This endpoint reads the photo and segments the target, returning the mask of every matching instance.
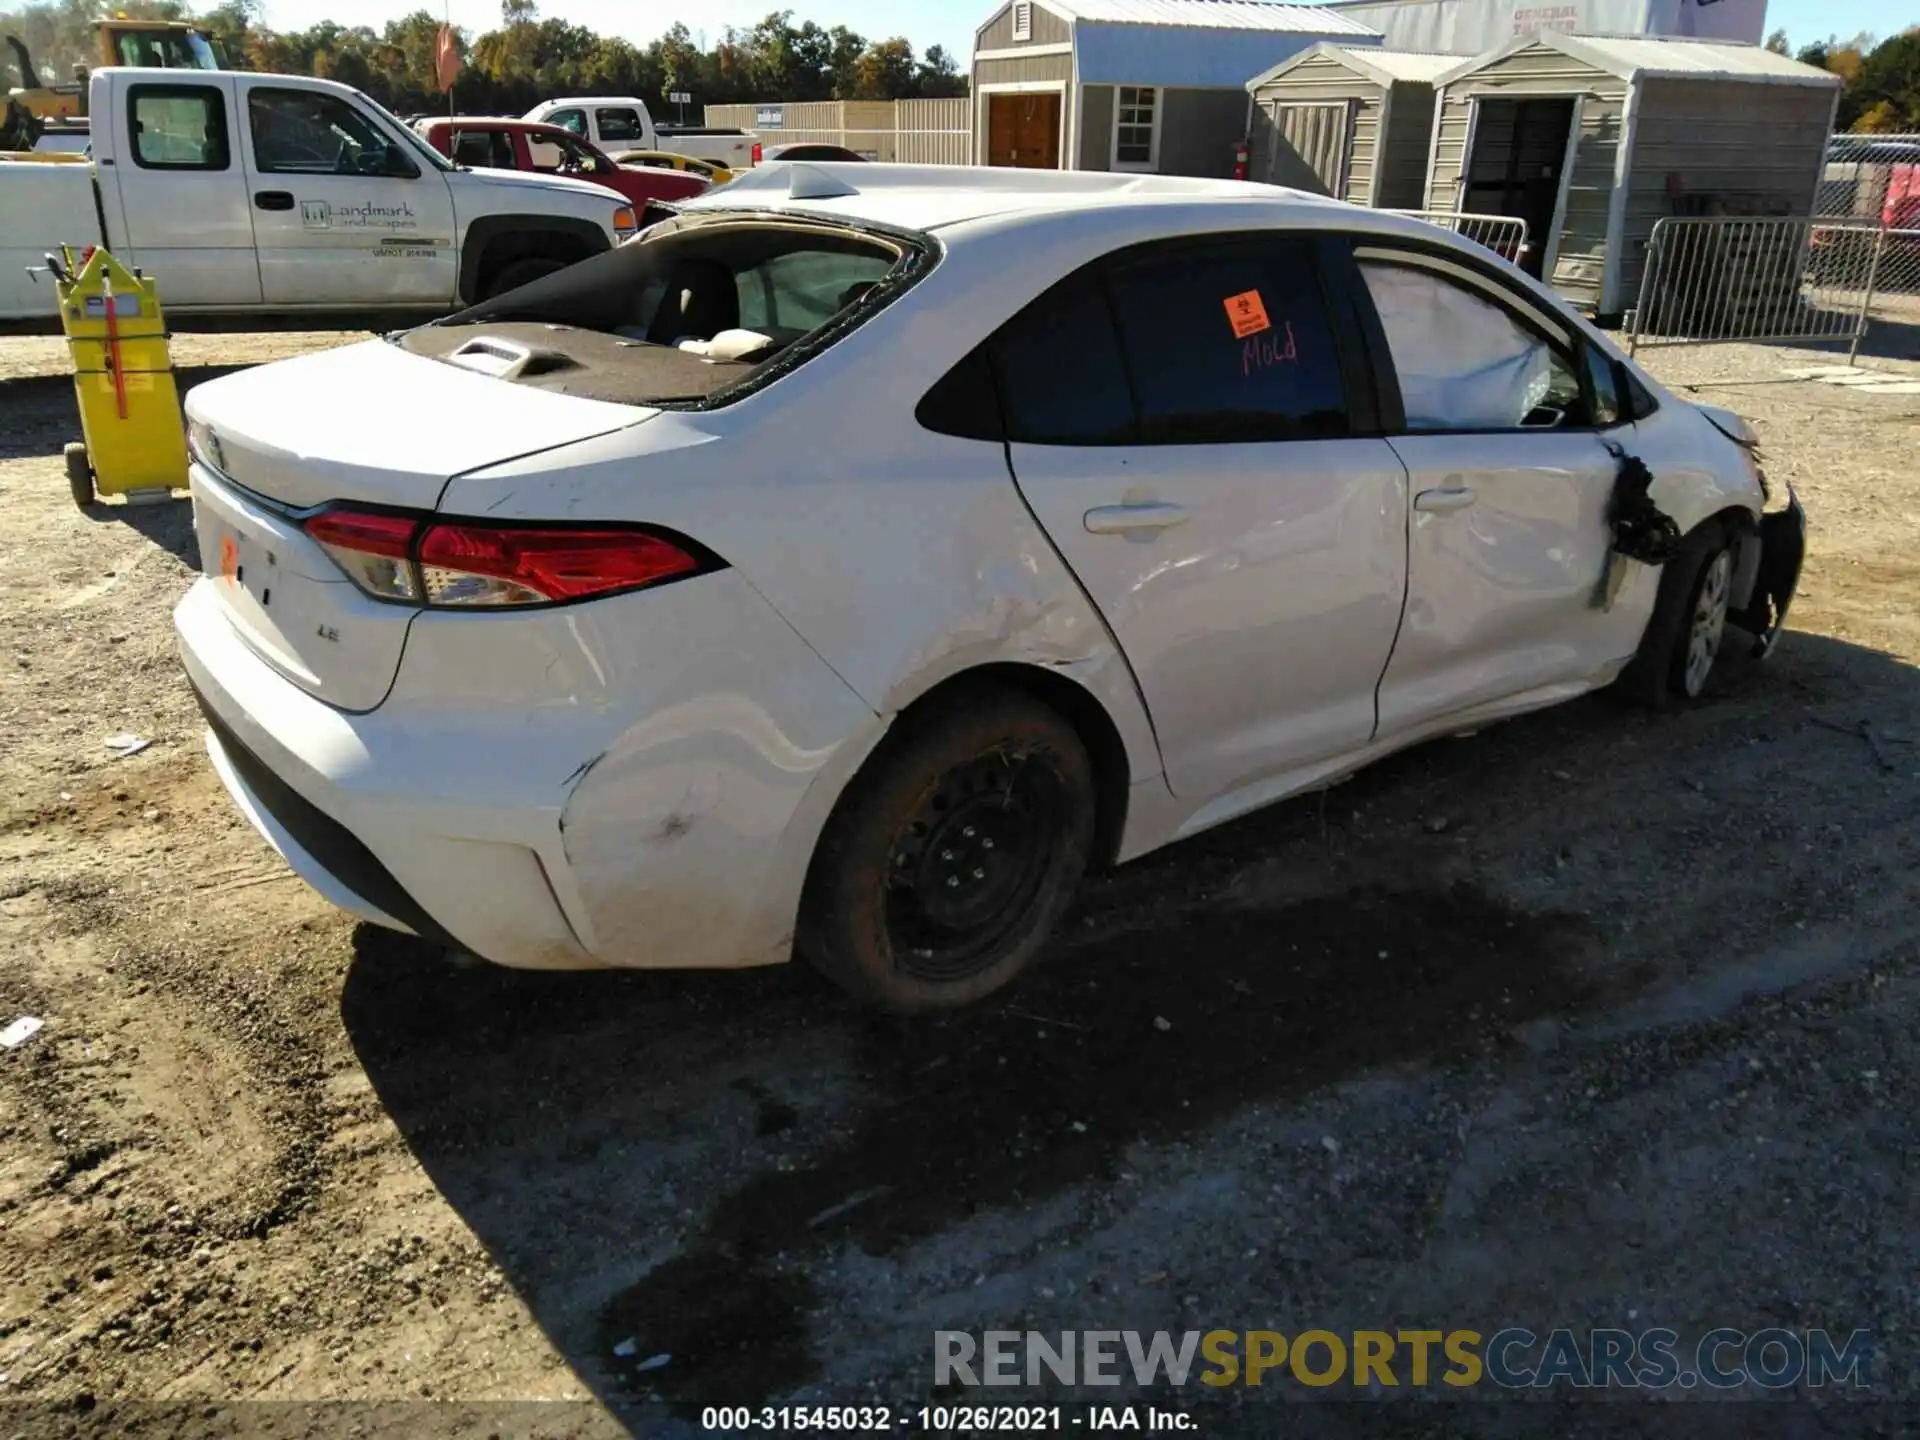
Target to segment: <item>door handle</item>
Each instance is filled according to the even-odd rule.
[[[257,208],[267,211],[289,211],[294,208],[295,200],[292,192],[280,191],[261,191],[255,193],[253,199]]]
[[[1461,486],[1421,491],[1416,495],[1414,503],[1416,510],[1429,513],[1446,513],[1465,509],[1476,502],[1476,492],[1470,487]]]
[[[1084,524],[1087,531],[1094,534],[1129,534],[1158,532],[1184,523],[1191,518],[1191,513],[1183,506],[1158,502],[1145,502],[1093,508],[1084,514]]]

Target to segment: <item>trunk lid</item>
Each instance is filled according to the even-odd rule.
[[[306,692],[349,711],[371,710],[383,701],[397,672],[415,607],[375,599],[358,588],[300,525],[303,514],[333,501],[431,512],[454,475],[623,428],[656,412],[519,386],[375,341],[244,371],[193,389],[185,403],[196,455],[192,489],[201,565],[234,628],[258,655]]]

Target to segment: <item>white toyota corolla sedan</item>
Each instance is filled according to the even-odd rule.
[[[1790,493],[1770,497],[1743,422],[1667,393],[1548,291],[1484,250],[1420,223],[1272,188],[1201,180],[870,165],[761,168],[611,252],[438,324],[216,380],[189,396],[193,500],[204,571],[176,611],[184,663],[209,720],[209,754],[237,803],[315,889],[353,914],[518,968],[753,966],[804,956],[867,1002],[909,1011],[966,1003],[1004,984],[1037,953],[1083,876],[1343,775],[1391,751],[1618,683],[1658,705],[1698,698],[1733,625],[1761,652],[1775,640],[1798,577],[1805,521]]]

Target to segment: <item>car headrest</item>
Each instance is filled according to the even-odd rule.
[[[678,261],[669,273],[666,291],[647,331],[650,343],[669,345],[683,338],[710,339],[724,330],[737,328],[740,320],[738,294],[732,270],[722,262],[706,258],[689,258]]]

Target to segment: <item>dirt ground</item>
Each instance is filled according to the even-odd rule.
[[[1097,881],[1039,971],[1006,996],[958,1019],[909,1024],[866,1017],[806,974],[529,976],[448,964],[422,945],[344,920],[305,889],[225,800],[173,653],[169,612],[197,565],[187,506],[73,509],[58,454],[78,428],[53,341],[0,340],[0,1017],[41,1016],[46,1028],[0,1060],[0,1395],[66,1418],[159,1400],[190,1434],[251,1423],[253,1402],[576,1401],[575,1407],[283,1406],[280,1433],[586,1433],[695,1434],[700,1403],[926,1401],[935,1329],[1439,1328],[1813,1325],[1875,1332],[1875,1393],[1914,1393],[1920,1008],[1920,398],[1786,379],[1782,367],[1832,358],[1760,349],[1650,352],[1655,370],[1755,419],[1770,473],[1799,487],[1815,527],[1792,634],[1767,664],[1729,663],[1711,702],[1673,718],[1628,712],[1604,696],[1417,751]],[[343,336],[188,336],[177,347],[186,382]],[[1178,1396],[1214,1434],[1279,1434],[1257,1391]],[[1392,1406],[1406,1432],[1461,1433],[1460,1407]],[[1375,1407],[1312,1407],[1335,1432],[1372,1433]],[[123,759],[104,743],[125,732],[153,743]]]

